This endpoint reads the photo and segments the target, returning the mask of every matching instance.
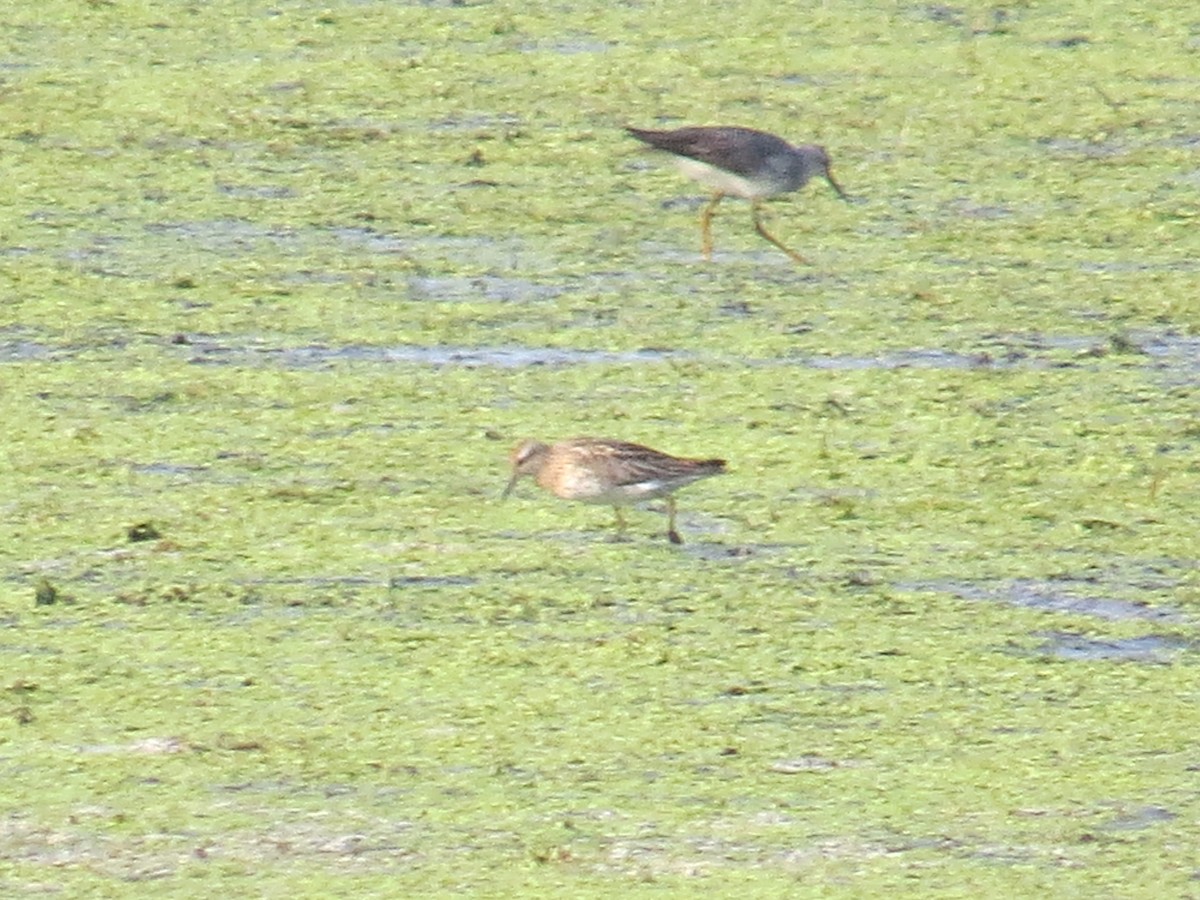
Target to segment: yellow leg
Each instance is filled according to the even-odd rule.
[[[668,496],[667,501],[668,515],[669,519],[667,536],[672,544],[682,544],[683,542],[676,529],[676,504],[673,496]]]
[[[701,216],[702,246],[702,255],[705,260],[711,260],[712,250],[711,221],[716,207],[725,194],[717,192],[703,210]]]
[[[808,260],[796,252],[786,246],[767,231],[761,222],[760,217],[759,203],[756,201],[752,201],[752,212],[755,228],[758,234],[779,248],[795,261],[802,264],[809,264]]]
[[[616,515],[617,529],[615,540],[619,542],[625,540],[626,522],[620,507],[614,506],[613,508]]]

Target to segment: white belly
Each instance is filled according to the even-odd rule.
[[[552,491],[561,498],[583,502],[618,506],[634,504],[642,500],[656,498],[682,485],[678,480],[670,482],[652,479],[623,485],[612,485],[585,469],[578,469],[559,479]]]
[[[680,171],[686,176],[720,193],[750,199],[757,199],[770,196],[773,192],[770,185],[758,184],[736,174],[722,170],[700,161],[680,156],[677,161]]]

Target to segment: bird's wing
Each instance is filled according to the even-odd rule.
[[[603,439],[592,439],[586,446],[582,445],[577,450],[591,456],[595,462],[607,468],[615,483],[622,485],[643,483],[648,481],[669,480],[718,472],[723,470],[724,462],[720,460],[699,460],[675,457],[636,443]]]
[[[751,177],[759,173],[763,165],[764,158],[776,153],[787,153],[792,147],[784,140],[768,133],[742,127],[724,126],[720,127],[686,127],[670,131],[644,131],[629,129],[632,134],[655,148],[700,161],[726,171],[745,177]]]

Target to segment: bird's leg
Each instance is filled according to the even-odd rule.
[[[802,264],[810,264],[808,260],[796,252],[786,246],[766,230],[760,219],[760,205],[758,201],[752,201],[752,213],[755,228],[758,234],[782,250],[795,261]]]
[[[667,496],[667,502],[668,515],[669,519],[667,536],[672,544],[682,544],[683,542],[676,529],[676,503],[673,496]]]
[[[702,255],[705,260],[711,260],[712,251],[711,222],[716,207],[723,197],[723,193],[717,192],[703,210],[701,216],[702,246]]]
[[[626,532],[626,521],[620,507],[614,505],[613,508],[616,516],[617,532],[614,540],[617,542],[622,542],[626,540],[625,534]]]

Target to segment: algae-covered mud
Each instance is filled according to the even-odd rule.
[[[336,3],[47,3],[0,11],[0,419],[0,892],[68,896],[628,896],[738,892],[753,896],[1190,896],[1200,872],[1197,512],[1200,507],[1200,32],[1189,4],[708,4]],[[700,260],[701,191],[622,128],[735,123],[826,146],[851,204],[816,185],[768,204],[770,231],[813,261],[801,267],[754,234],[746,203],[727,199],[716,212],[714,260]],[[500,503],[513,444],[590,434],[728,462],[730,472],[680,493],[680,548],[664,540],[662,503],[628,513],[631,541],[611,541],[612,513],[524,488]]]

